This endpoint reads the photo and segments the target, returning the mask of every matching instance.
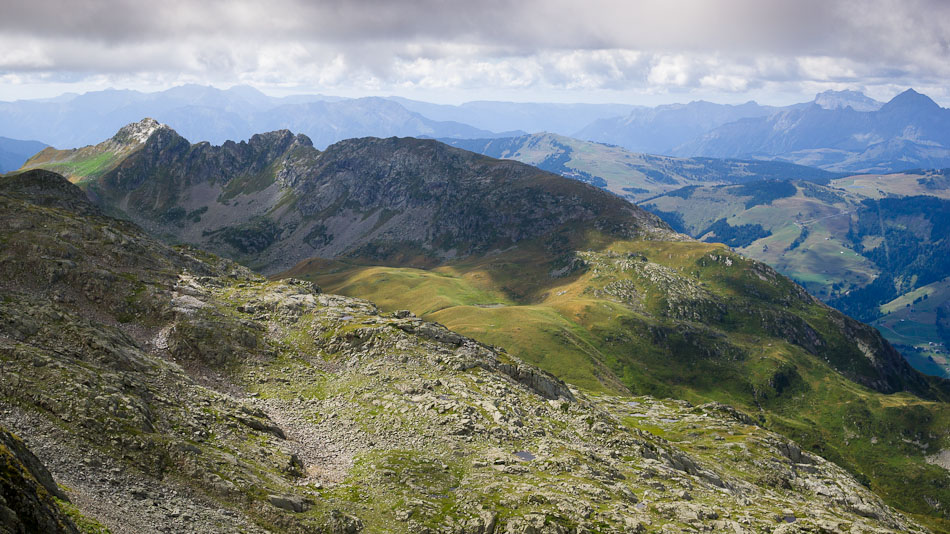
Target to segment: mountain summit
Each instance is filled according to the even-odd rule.
[[[58,172],[75,181],[97,177],[112,169],[133,153],[141,149],[149,139],[161,132],[172,132],[169,127],[151,118],[146,118],[137,122],[128,124],[120,129],[110,138],[98,144],[70,150],[58,150],[52,147],[48,147],[37,153],[23,164],[22,170],[41,168]]]
[[[850,107],[856,111],[875,111],[881,108],[883,103],[868,97],[862,93],[857,91],[846,90],[840,91],[830,90],[817,94],[813,102],[824,109],[838,109]]]
[[[935,112],[942,109],[938,104],[929,97],[916,91],[911,88],[897,95],[881,107],[881,112],[894,113],[918,113]]]
[[[246,142],[229,141],[218,147],[205,143],[192,144],[172,130],[148,119],[125,127],[109,141],[75,151],[46,150],[23,167],[66,171],[75,180],[82,180],[90,195],[108,209],[122,209],[136,222],[159,233],[237,257],[254,258],[254,263],[268,271],[284,270],[309,257],[415,258],[420,265],[516,246],[523,241],[552,236],[576,225],[588,226],[620,239],[641,236],[675,236],[657,217],[607,192],[518,162],[495,160],[433,141],[408,138],[366,138],[341,141],[320,152],[313,147],[308,137],[285,130],[255,135]],[[116,140],[135,139],[128,149],[118,150]],[[137,143],[147,132],[152,132],[144,143]]]
[[[111,140],[116,144],[120,146],[125,145],[137,146],[145,143],[154,132],[161,128],[168,128],[168,127],[151,118],[146,118],[138,122],[127,125],[120,129]]]

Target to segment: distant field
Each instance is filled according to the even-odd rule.
[[[950,302],[950,277],[943,280],[924,286],[903,295],[881,306],[880,310],[885,315],[873,323],[892,344],[915,349],[903,351],[910,361],[920,368],[928,368],[943,376],[950,378],[950,354],[936,326],[937,317],[936,312],[938,307]]]
[[[929,176],[921,174],[906,174],[901,173],[886,175],[860,175],[837,179],[833,180],[829,185],[869,198],[880,198],[888,194],[901,196],[930,195],[950,199],[950,182],[945,175]]]

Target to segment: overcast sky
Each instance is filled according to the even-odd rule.
[[[0,0],[0,100],[39,97],[111,87],[156,90],[184,83],[210,84],[223,88],[246,83],[271,94],[320,93],[346,96],[393,95],[450,103],[484,99],[530,101],[614,102],[650,104],[706,99],[721,102],[757,101],[776,105],[808,100],[825,89],[857,89],[883,101],[911,86],[950,106],[950,2],[943,0],[533,0],[401,1],[215,0],[193,1]]]

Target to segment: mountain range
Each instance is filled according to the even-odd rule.
[[[570,135],[583,129],[595,121],[626,115],[636,110],[648,110],[643,106],[620,104],[573,104],[483,101],[468,102],[458,105],[444,105],[434,104],[395,97],[390,98],[410,110],[437,121],[454,121],[497,132],[508,132],[522,130],[529,133],[552,132],[562,135]]]
[[[695,101],[688,104],[677,104],[660,106],[653,108],[635,109],[625,116],[601,119],[594,122],[575,133],[573,137],[618,145],[633,151],[670,155],[676,153],[679,146],[718,127],[747,118],[766,117],[780,109],[775,107],[761,106],[754,102],[738,105],[724,105],[701,101]]]
[[[760,106],[752,102],[739,106],[724,106],[702,102],[632,111],[628,116],[601,120],[576,133],[574,137],[619,145],[632,150],[680,156],[780,160],[841,172],[892,172],[921,167],[939,168],[950,166],[950,146],[947,136],[950,131],[950,111],[940,107],[928,97],[909,89],[885,104],[853,91],[829,92],[818,94],[813,102],[778,108]]]
[[[569,194],[562,191],[564,179],[518,162],[497,160],[449,147],[434,140],[365,138],[340,141],[320,153],[305,136],[284,130],[252,136],[248,142],[228,142],[218,147],[205,143],[192,144],[167,126],[150,119],[126,126],[104,143],[72,151],[46,149],[27,162],[23,169],[42,168],[58,171],[82,184],[107,210],[120,210],[147,229],[235,257],[253,258],[252,264],[269,272],[286,269],[309,257],[364,256],[378,260],[413,261],[426,265],[446,259],[502,249],[573,224],[589,224],[621,237],[656,231],[659,219],[606,192],[578,184]],[[652,224],[630,224],[642,218]]]
[[[892,505],[941,530],[950,496],[941,484],[948,474],[939,464],[950,419],[948,382],[916,373],[876,330],[830,308],[766,265],[743,257],[723,245],[699,242],[677,233],[654,216],[608,192],[514,161],[493,159],[427,139],[348,139],[318,151],[305,136],[284,131],[255,135],[246,143],[192,144],[168,127],[148,119],[128,126],[101,144],[67,152],[47,149],[29,161],[26,167],[67,173],[103,211],[132,221],[168,242],[198,245],[281,278],[305,279],[343,295],[370,299],[399,318],[416,316],[451,328],[432,335],[438,340],[457,344],[461,334],[546,370],[584,392],[608,396],[637,394],[684,399],[696,403],[723,402],[751,414],[749,421],[793,438],[801,447],[841,465]],[[266,290],[267,284],[236,273],[237,284],[210,279],[183,280],[182,296],[228,300],[238,311],[211,304],[223,320],[245,314],[267,320],[269,308],[245,302],[246,293]],[[228,355],[232,341],[238,354],[255,354],[254,343],[236,326],[177,326],[174,332],[194,332],[200,339],[178,343],[185,354]],[[281,337],[299,352],[316,339],[338,352],[340,337],[307,327],[308,334],[294,334],[293,325],[251,327]],[[333,308],[331,316],[378,325],[355,301]],[[115,310],[162,325],[161,314],[117,301]],[[358,327],[341,325],[340,336],[361,345],[382,343]],[[791,479],[774,480],[762,471],[763,481],[781,493],[797,486]],[[69,248],[26,258],[84,257]],[[631,418],[638,431],[666,433],[665,428]],[[551,382],[527,379],[542,391],[554,391]],[[48,268],[28,265],[18,272],[43,274]],[[186,298],[177,306],[205,308]],[[49,242],[42,236],[9,242]],[[191,266],[198,278],[210,268]],[[131,295],[154,295],[146,286]],[[254,376],[269,382],[271,370]],[[102,279],[127,280],[123,274]]]
[[[219,144],[229,139],[247,139],[256,132],[290,128],[307,133],[320,148],[341,139],[371,135],[383,136],[492,137],[494,133],[455,122],[432,120],[410,111],[393,101],[380,98],[347,99],[313,95],[277,98],[268,96],[250,87],[239,86],[226,90],[194,85],[185,85],[152,94],[129,90],[105,90],[47,100],[30,100],[0,103],[0,135],[42,139],[44,143],[63,148],[94,144],[111,135],[119,128],[144,116],[152,116],[171,124],[190,138]]]
[[[714,157],[754,157],[783,160],[820,167],[826,170],[870,173],[893,172],[916,167],[940,168],[950,166],[950,110],[942,108],[928,97],[909,89],[876,110],[859,111],[851,107],[828,109],[817,104],[784,110],[762,117],[744,119],[720,126],[676,148],[675,153],[682,155],[702,155]]]
[[[617,104],[558,104],[498,102],[470,102],[458,105],[433,104],[394,97],[340,98],[314,94],[275,98],[241,85],[227,90],[190,85],[154,93],[108,90],[41,100],[0,102],[0,135],[16,138],[33,138],[63,149],[98,143],[126,124],[147,115],[169,124],[188,139],[220,144],[229,139],[248,139],[257,132],[286,129],[305,134],[319,150],[341,139],[368,136],[405,136],[462,139],[511,137],[542,132],[615,145],[634,152],[683,157],[702,157],[782,161],[817,167],[834,172],[894,172],[914,168],[940,168],[950,166],[947,111],[911,88],[884,104],[853,91],[825,91],[811,102],[781,107],[756,104],[726,105],[701,101],[652,107]]]

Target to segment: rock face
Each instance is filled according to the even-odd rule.
[[[560,233],[581,224],[617,238],[675,236],[658,218],[605,192],[514,161],[501,161],[469,153],[432,140],[362,138],[338,142],[321,152],[313,148],[308,138],[285,130],[252,136],[248,142],[227,142],[220,146],[189,142],[167,127],[156,127],[146,141],[110,168],[98,168],[83,178],[91,198],[110,213],[122,213],[153,232],[249,261],[269,272],[285,269],[308,257],[360,257],[386,261],[424,265],[443,260],[508,248],[530,239],[547,237],[556,245]],[[49,151],[23,167],[52,169],[87,162],[88,153]],[[122,129],[147,133],[150,123],[144,121]],[[120,132],[116,137],[129,138],[136,135]]]
[[[77,528],[70,519],[63,514],[53,498],[65,500],[66,496],[59,488],[46,468],[19,438],[0,426],[0,531],[7,533],[24,533],[42,532],[52,534],[69,534],[78,533]]]
[[[384,314],[367,301],[322,293],[309,282],[266,280],[237,265],[196,250],[163,246],[132,225],[64,204],[44,206],[0,180],[0,395],[3,401],[0,423],[25,436],[82,514],[105,524],[113,532],[335,532],[551,533],[668,531],[672,529],[747,532],[771,531],[784,521],[810,531],[923,532],[920,527],[892,510],[840,468],[716,405],[694,407],[684,402],[591,395],[577,391],[505,353],[404,313]],[[22,182],[53,180],[46,174],[21,175]],[[63,180],[54,188],[71,190]]]

